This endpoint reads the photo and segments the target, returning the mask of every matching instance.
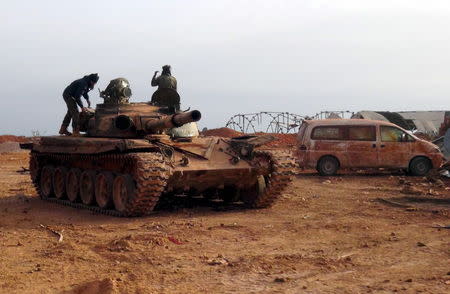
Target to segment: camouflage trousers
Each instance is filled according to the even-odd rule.
[[[75,129],[79,127],[79,113],[78,109],[77,104],[74,98],[70,96],[63,96],[63,97],[68,109],[63,121],[62,126],[67,127],[69,126],[71,119],[72,121],[72,129]]]

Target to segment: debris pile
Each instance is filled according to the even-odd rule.
[[[234,130],[229,128],[223,127],[224,128],[210,129],[202,132],[201,134],[205,136],[216,136],[229,138],[242,136],[247,135],[264,135],[268,134],[273,136],[277,138],[277,140],[269,143],[264,146],[268,147],[279,147],[283,148],[290,147],[294,147],[296,144],[296,140],[297,134],[290,134],[268,133],[264,133],[260,132],[255,134],[245,134]]]
[[[292,147],[296,146],[297,142],[297,134],[280,134],[276,133],[274,134],[270,134],[277,138],[278,140],[271,142],[266,145],[268,147],[282,147],[280,148]]]
[[[415,195],[432,196],[440,196],[445,195],[449,192],[447,192],[450,188],[444,181],[437,176],[428,176],[420,179],[414,182],[413,179],[407,179],[403,177],[400,177],[398,182],[401,189],[400,192],[403,194]]]

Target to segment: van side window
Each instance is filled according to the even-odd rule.
[[[349,140],[360,141],[376,141],[376,130],[375,126],[349,126],[348,129],[348,138]]]
[[[344,135],[344,129],[341,127],[321,126],[314,128],[313,133],[312,131],[311,139],[316,140],[344,140],[345,136]]]
[[[381,126],[380,131],[381,129],[381,141],[386,142],[410,142],[414,141],[413,137],[401,130],[395,127],[387,126]]]

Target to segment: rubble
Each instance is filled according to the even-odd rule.
[[[401,189],[401,193],[406,194],[415,195],[419,195],[423,194],[422,191],[415,187],[411,185],[406,185]]]
[[[201,132],[201,135],[206,136],[216,136],[229,138],[242,136],[247,135],[270,135],[274,136],[277,140],[269,143],[264,146],[266,147],[279,147],[283,148],[290,147],[294,147],[297,143],[297,133],[290,134],[268,133],[262,133],[260,132],[252,134],[253,133],[246,134],[239,132],[229,128],[223,127],[224,128],[219,128],[206,130]]]
[[[207,260],[207,264],[210,265],[229,265],[229,261],[220,254],[216,256],[218,257],[212,258]]]

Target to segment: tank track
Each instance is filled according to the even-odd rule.
[[[45,154],[30,152],[30,171],[33,183],[39,196],[46,201],[79,209],[85,209],[95,213],[118,217],[124,217],[148,215],[152,212],[164,193],[169,179],[172,173],[170,165],[166,163],[162,154],[157,152],[145,153],[108,154],[96,155],[75,155],[77,161],[84,162],[106,161],[117,166],[122,166],[132,177],[135,183],[135,190],[134,197],[128,202],[126,211],[122,212],[112,209],[104,209],[94,205],[86,205],[80,202],[72,202],[66,199],[48,198],[43,195],[40,185],[40,174],[43,167],[48,164],[55,166],[55,162],[63,164],[74,160],[74,155],[64,154]],[[265,190],[257,195],[247,206],[254,208],[263,208],[271,206],[280,196],[291,181],[296,169],[295,159],[287,152],[279,150],[256,150],[253,162],[254,167],[269,165],[269,173],[265,178]],[[111,170],[98,169],[98,172]],[[85,169],[93,169],[86,165]],[[117,174],[122,172],[112,171]]]
[[[266,186],[265,191],[259,194],[250,206],[254,208],[261,208],[270,207],[280,196],[291,181],[297,170],[295,162],[292,155],[285,151],[279,150],[259,150],[255,151],[255,160],[268,160],[271,166],[271,172],[266,180]]]
[[[134,195],[127,204],[127,208],[125,212],[121,212],[113,209],[105,209],[92,205],[88,205],[78,202],[73,202],[63,199],[51,198],[45,197],[41,191],[40,184],[40,171],[47,162],[59,162],[64,163],[73,160],[72,155],[63,154],[42,154],[30,152],[30,172],[32,176],[32,180],[37,192],[42,199],[50,202],[72,207],[79,209],[86,209],[96,213],[112,216],[123,217],[147,215],[152,212],[164,190],[171,173],[171,169],[166,163],[162,155],[156,152],[152,153],[107,154],[101,155],[78,155],[77,159],[83,162],[102,161],[114,162],[125,167],[129,172],[135,182],[135,191]],[[106,170],[97,170],[100,172]]]

